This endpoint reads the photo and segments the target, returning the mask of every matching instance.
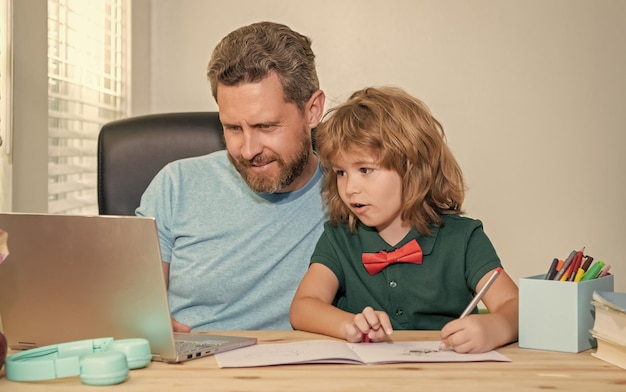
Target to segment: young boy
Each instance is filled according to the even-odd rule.
[[[311,264],[296,293],[290,309],[290,320],[293,328],[325,334],[353,342],[368,341],[381,342],[396,329],[441,330],[442,346],[459,352],[484,352],[516,340],[518,333],[518,289],[505,271],[500,275],[482,298],[490,313],[458,317],[501,263],[480,221],[461,216],[465,188],[461,169],[446,144],[443,128],[422,102],[398,88],[368,88],[355,92],[347,102],[331,110],[316,132],[317,151],[326,173],[323,194],[330,218],[311,258]]]

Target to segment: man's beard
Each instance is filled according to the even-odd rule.
[[[265,155],[257,155],[251,160],[241,158],[237,159],[228,154],[228,158],[251,189],[259,193],[278,193],[288,186],[302,174],[308,163],[310,156],[311,141],[304,137],[298,149],[288,162],[279,155],[272,153]],[[254,165],[265,164],[272,161],[276,162],[279,168],[279,172],[275,175],[263,174],[256,174],[249,169]]]

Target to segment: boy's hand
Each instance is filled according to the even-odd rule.
[[[498,334],[491,330],[495,324],[489,320],[489,315],[482,315],[474,314],[466,317],[454,320],[445,325],[441,331],[442,349],[450,349],[460,353],[481,353],[489,351],[499,345],[490,337]]]
[[[387,335],[390,335],[393,331],[388,315],[382,311],[376,311],[372,308],[368,306],[360,313],[355,315],[352,323],[345,324],[346,341],[353,343],[356,343],[364,341],[379,342],[384,341]]]

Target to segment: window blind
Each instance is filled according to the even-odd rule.
[[[104,123],[127,116],[128,108],[128,55],[127,0],[48,0],[48,212],[63,214],[97,214],[97,139],[100,128]]]

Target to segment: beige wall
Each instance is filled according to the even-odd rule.
[[[239,26],[263,19],[282,22],[313,38],[321,83],[329,98],[329,105],[342,101],[350,92],[363,86],[388,84],[400,86],[424,100],[444,126],[451,146],[463,168],[469,187],[465,206],[469,216],[482,220],[509,273],[515,278],[544,273],[553,257],[566,257],[571,250],[585,246],[588,253],[613,265],[617,290],[626,291],[626,264],[621,242],[626,238],[626,153],[626,109],[626,1],[565,0],[407,0],[385,1],[361,0],[321,0],[310,2],[286,0],[246,1],[152,0],[151,108],[152,112],[215,110],[204,71],[212,48],[224,34]]]

